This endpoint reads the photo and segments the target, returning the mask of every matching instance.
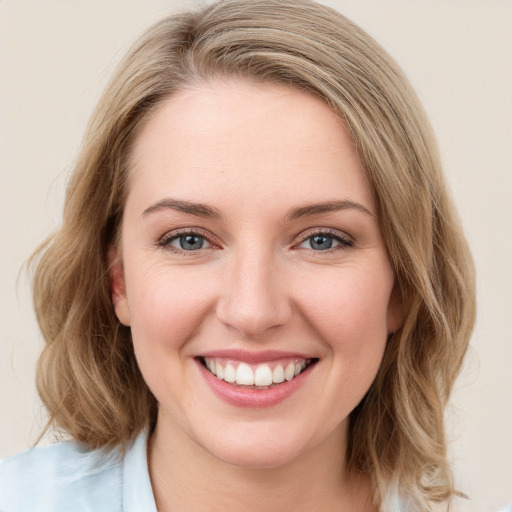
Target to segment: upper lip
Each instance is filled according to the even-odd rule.
[[[256,363],[269,362],[274,360],[291,358],[304,359],[313,359],[314,356],[291,351],[278,351],[274,350],[256,351],[250,351],[238,349],[222,349],[220,350],[212,350],[201,353],[199,357],[218,358],[232,359],[233,360],[249,363]]]

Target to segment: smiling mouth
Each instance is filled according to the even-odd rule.
[[[270,389],[292,380],[318,361],[317,358],[308,359],[300,358],[296,358],[280,361],[275,361],[267,363],[251,364],[224,358],[210,357],[200,357],[199,360],[206,369],[220,380],[224,381],[237,387],[256,389],[261,390]]]

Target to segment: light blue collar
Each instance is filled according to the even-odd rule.
[[[146,430],[139,435],[128,449],[124,457],[122,475],[123,485],[122,508],[123,512],[157,512],[149,474],[147,456],[148,433]]]

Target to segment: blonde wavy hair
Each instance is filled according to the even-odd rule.
[[[309,92],[323,99],[347,125],[376,196],[383,236],[402,296],[405,318],[401,329],[390,337],[378,376],[363,400],[351,414],[347,460],[349,470],[370,473],[378,502],[383,504],[391,487],[408,499],[410,510],[430,510],[430,502],[444,502],[456,493],[447,457],[443,413],[466,351],[475,316],[474,274],[471,257],[455,210],[445,184],[435,139],[416,95],[395,62],[370,36],[336,11],[307,0],[225,0],[163,19],[144,34],[119,66],[92,116],[67,192],[62,225],[34,254],[34,304],[46,344],[38,364],[37,387],[49,414],[48,428],[53,427],[94,448],[123,446],[143,429],[155,425],[157,404],[144,381],[135,360],[129,328],[120,324],[113,310],[107,252],[116,243],[127,192],[127,163],[138,127],[168,97],[180,89],[217,77],[240,78],[259,83],[275,83]]]

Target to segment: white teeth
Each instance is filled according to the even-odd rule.
[[[284,371],[282,365],[277,365],[272,374],[272,379],[274,383],[279,383],[283,382],[285,378],[284,375]]]
[[[240,385],[254,385],[254,373],[252,369],[245,363],[241,363],[238,367],[236,371],[236,383]]]
[[[288,381],[290,381],[295,375],[295,364],[292,362],[290,362],[284,371],[284,378]]]
[[[265,365],[261,365],[256,368],[254,379],[255,386],[270,386],[273,382],[273,377],[272,372],[269,367],[270,366]]]
[[[225,368],[224,375],[224,380],[229,383],[234,383],[236,380],[236,372],[235,367],[231,364],[228,363]]]
[[[205,366],[209,369],[212,374],[229,383],[235,383],[239,385],[252,386],[254,385],[259,388],[269,387],[273,384],[279,384],[285,381],[289,381],[301,373],[307,367],[307,361],[303,360],[299,362],[294,361],[290,361],[284,370],[282,364],[277,364],[273,370],[271,368],[269,364],[252,365],[253,367],[245,363],[239,363],[238,366],[232,362],[221,363],[213,358],[204,358]]]
[[[220,380],[224,379],[224,367],[219,363],[217,363],[216,366],[216,375]]]

